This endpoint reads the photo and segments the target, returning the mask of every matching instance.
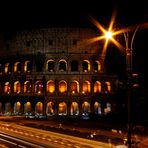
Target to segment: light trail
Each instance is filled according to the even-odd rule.
[[[59,147],[63,148],[67,147],[71,147],[84,148],[82,147],[91,148],[98,148],[96,147],[103,148],[108,148],[109,146],[109,144],[104,142],[96,141],[88,139],[81,138],[73,136],[63,134],[51,132],[49,131],[41,130],[29,127],[22,126],[14,124],[12,125],[14,126],[8,125],[9,124],[3,122],[3,123],[0,127],[0,131],[4,134],[6,134],[10,136],[10,137],[12,136],[16,138],[19,137],[19,140],[22,140],[41,146],[46,147],[56,148]],[[17,131],[21,131],[16,134],[14,129],[17,129]],[[116,147],[115,146],[111,144],[112,146],[112,148]],[[2,128],[2,125],[6,127]],[[28,135],[24,134],[27,133],[28,133]],[[32,138],[31,135],[34,135]],[[4,125],[6,124],[7,126]],[[12,129],[13,127],[13,131]],[[21,142],[23,141],[19,141]],[[26,144],[28,144],[27,142]]]
[[[46,148],[42,146],[39,146],[39,145],[26,141],[22,140],[18,138],[7,135],[5,133],[1,134],[3,133],[0,133],[0,136],[3,137],[7,138],[8,140],[1,138],[0,139],[1,140],[8,143],[17,147],[20,147],[27,148],[27,147],[20,144],[15,143],[17,142],[21,142],[21,143],[26,145],[29,146],[39,148]],[[9,140],[12,140],[16,142],[12,142]]]

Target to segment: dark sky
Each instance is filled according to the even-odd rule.
[[[116,8],[117,12],[117,20],[119,20],[119,23],[126,25],[134,23],[138,21],[148,13],[148,1],[146,0],[138,0],[138,2],[134,0],[37,0],[28,0],[15,1],[13,0],[13,2],[9,1],[4,3],[0,2],[0,8],[1,30],[16,29],[40,27],[41,26],[45,27],[52,26],[77,26],[81,25],[86,26],[90,24],[89,20],[88,19],[88,15],[90,15],[94,17],[99,21],[105,24],[109,22],[112,13]]]
[[[18,1],[5,1],[5,3],[0,2],[0,31],[8,34],[16,30],[37,28],[44,27],[77,27],[81,26],[88,27],[86,26],[97,28],[89,21],[88,17],[89,15],[96,18],[101,24],[106,25],[109,23],[111,17],[114,10],[118,11],[117,12],[116,22],[122,26],[127,26],[139,23],[141,21],[148,22],[148,0],[33,0],[20,0]],[[147,86],[148,79],[147,76],[148,75],[146,65],[147,67],[147,61],[146,52],[148,48],[148,38],[147,40],[148,33],[147,29],[140,32],[142,33],[138,32],[135,38],[134,51],[134,56],[135,69],[139,71],[142,78],[143,83]],[[124,57],[117,52],[112,49],[115,52],[109,52],[108,56],[108,62],[111,70],[114,65],[113,71],[120,74],[123,70],[123,67],[119,65],[123,64]]]

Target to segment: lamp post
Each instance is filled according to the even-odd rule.
[[[127,81],[127,97],[128,103],[127,101],[128,105],[127,103],[128,107],[127,105],[128,110],[128,114],[127,129],[127,140],[128,148],[131,148],[131,81],[132,65],[132,50],[133,49],[129,48],[129,34],[128,32],[124,32],[125,43],[126,45],[125,49],[126,55],[126,65]]]
[[[127,124],[127,140],[128,148],[131,148],[132,144],[131,137],[131,127],[132,129],[131,122],[131,92],[132,84],[131,86],[132,70],[132,58],[133,46],[133,42],[137,31],[140,26],[141,25],[138,25],[133,33],[131,38],[129,38],[129,32],[123,32],[124,37],[125,41],[125,46],[126,62],[126,66],[127,82],[127,107],[128,113],[127,117],[128,115],[127,121],[128,119]],[[106,32],[106,39],[110,39],[112,36],[111,32]]]
[[[127,131],[127,140],[128,148],[131,148],[132,147],[131,134],[132,127],[131,122],[131,95],[132,83],[131,85],[132,71],[133,66],[132,63],[132,57],[133,47],[133,43],[136,33],[140,26],[141,25],[138,25],[135,30],[130,41],[131,41],[129,44],[129,32],[124,32],[124,36],[126,47],[125,45],[126,61],[126,65],[127,81],[127,91],[128,107],[127,105],[128,111],[128,116]],[[129,46],[130,44],[130,48]]]

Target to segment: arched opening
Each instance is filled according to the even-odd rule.
[[[19,81],[16,81],[14,84],[14,93],[18,93],[17,94],[21,92],[21,85]]]
[[[67,115],[67,106],[65,102],[60,102],[62,103],[59,103],[58,111],[58,115]]]
[[[53,72],[54,70],[55,64],[54,60],[48,60],[47,63],[47,69],[49,72]]]
[[[21,103],[20,102],[16,102],[14,105],[14,114],[17,115],[21,114]]]
[[[94,113],[97,114],[101,115],[102,114],[101,109],[101,104],[97,102],[95,102],[94,105]]]
[[[111,105],[108,101],[106,104],[106,108],[104,108],[104,113],[107,114],[111,112]]]
[[[31,112],[32,108],[31,107],[31,103],[30,102],[26,102],[24,105],[24,114],[29,115]]]
[[[59,92],[61,93],[65,93],[67,90],[67,83],[63,80],[62,79],[59,83]]]
[[[54,103],[52,102],[48,102],[48,103],[46,107],[46,115],[48,116],[50,116],[54,115],[54,108],[53,110]]]
[[[89,72],[90,70],[90,62],[88,60],[84,60],[82,64],[82,68],[83,72]]]
[[[71,92],[72,94],[79,93],[79,85],[78,81],[75,81],[75,80],[71,82]]]
[[[11,90],[11,86],[9,82],[6,82],[4,88],[4,93],[9,94],[10,94]]]
[[[88,115],[90,112],[90,104],[89,103],[85,101],[82,105],[82,114],[84,115]]]
[[[5,105],[5,115],[11,115],[12,110],[11,105],[8,101]]]
[[[35,93],[40,94],[38,95],[43,94],[43,85],[41,81],[36,81],[35,86]]]
[[[54,81],[50,80],[49,80],[46,85],[46,91],[49,93],[54,93],[55,91],[55,85]]]
[[[109,82],[105,82],[105,92],[111,92],[111,83]]]
[[[59,61],[59,71],[66,71],[67,69],[67,62],[63,59]]]
[[[29,61],[25,61],[24,68],[24,72],[29,72],[27,73],[31,72],[31,62]]]
[[[94,84],[94,93],[100,93],[101,91],[101,83],[98,81],[97,80]]]
[[[5,73],[10,73],[11,71],[11,64],[10,63],[6,63],[5,66]]]
[[[79,115],[79,110],[78,103],[76,102],[72,102],[70,110],[70,115]]]
[[[20,62],[16,62],[14,65],[14,72],[21,72],[21,63]]]
[[[85,94],[90,92],[90,82],[89,81],[85,81],[83,84],[82,89],[82,93]]]
[[[24,93],[31,93],[31,85],[30,81],[25,81],[24,84]]]
[[[95,61],[94,64],[94,71],[97,72],[101,71],[101,63],[99,61]]]
[[[35,109],[35,114],[38,115],[42,115],[43,113],[43,104],[41,102],[37,102]]]

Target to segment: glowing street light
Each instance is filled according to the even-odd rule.
[[[133,51],[132,47],[133,41],[135,35],[135,31],[134,33],[131,41],[131,45],[129,48],[129,32],[123,32],[125,41],[125,46],[124,50],[125,48],[126,60],[126,64],[127,80],[127,96],[128,104],[127,102],[128,107],[127,105],[128,111],[128,116],[127,131],[127,140],[128,148],[131,148],[131,85],[130,83],[132,71],[132,49]],[[106,40],[109,40],[110,39],[114,41],[113,37],[112,39],[112,34],[114,34],[110,32],[106,32]]]
[[[105,37],[106,35],[106,39],[111,39],[112,37],[112,32],[108,31],[107,33],[106,31]]]
[[[91,16],[91,21],[95,24],[98,29],[102,31],[103,35],[94,39],[94,41],[99,40],[105,39],[105,42],[102,53],[103,57],[106,53],[106,51],[108,44],[109,40],[110,40],[121,50],[123,50],[126,55],[126,63],[127,81],[127,96],[128,104],[127,102],[128,114],[127,132],[128,148],[131,148],[131,86],[130,82],[132,74],[132,57],[133,43],[135,35],[137,31],[141,25],[142,24],[140,24],[135,27],[136,26],[131,26],[127,28],[123,29],[117,31],[113,30],[113,26],[115,19],[115,13],[114,13],[111,19],[108,31],[104,28],[103,27],[100,23],[93,18]],[[112,37],[121,34],[122,34],[124,35],[125,43],[125,47],[123,46],[117,41]],[[129,40],[129,32],[132,31],[133,29],[134,31],[131,38],[130,43]],[[144,23],[146,24],[143,24],[143,27],[148,27],[148,23]],[[130,44],[130,48],[129,46]]]

